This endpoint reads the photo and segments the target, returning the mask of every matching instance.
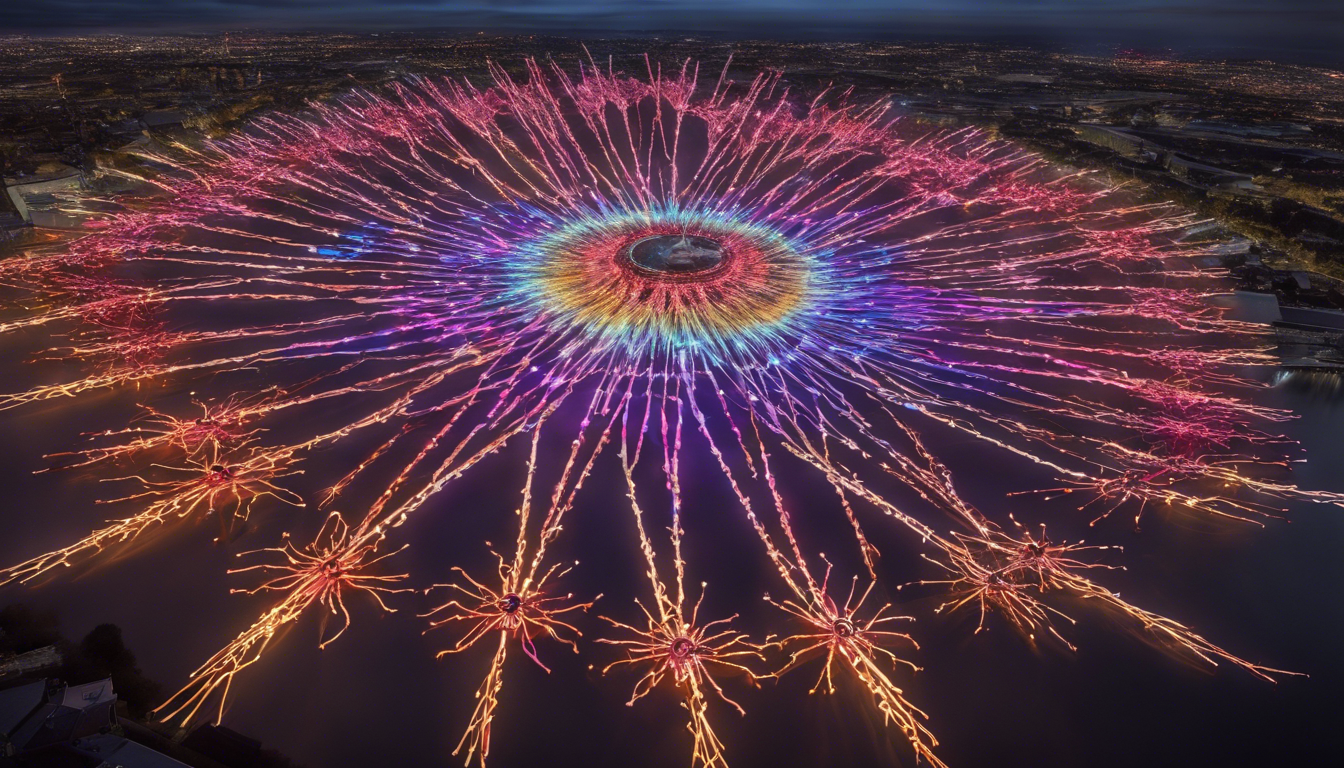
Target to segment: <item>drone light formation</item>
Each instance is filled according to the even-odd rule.
[[[714,712],[744,708],[721,688],[722,676],[755,683],[826,656],[815,690],[832,691],[836,675],[852,676],[920,759],[942,766],[917,696],[915,628],[880,599],[881,559],[906,550],[942,573],[919,588],[946,591],[944,610],[979,609],[977,632],[996,621],[1071,648],[1055,621],[1074,622],[1050,601],[1070,595],[1136,624],[1156,646],[1210,665],[1226,661],[1267,679],[1280,672],[1233,656],[1181,624],[1126,603],[1090,577],[1119,549],[1055,543],[1018,523],[1028,512],[1097,524],[1150,510],[1232,524],[1275,517],[1290,500],[1342,504],[1339,495],[1296,488],[1288,476],[1297,449],[1271,430],[1290,415],[1258,405],[1247,370],[1272,365],[1261,329],[1228,319],[1208,301],[1220,276],[1197,265],[1203,246],[1183,239],[1192,217],[1050,163],[975,129],[935,129],[834,89],[799,99],[779,73],[703,77],[694,62],[629,75],[590,59],[575,67],[527,61],[516,72],[491,64],[492,85],[420,78],[315,104],[301,114],[264,116],[231,137],[144,151],[139,169],[118,171],[155,192],[135,201],[103,201],[91,232],[0,263],[1,335],[48,333],[60,349],[31,363],[60,373],[0,396],[2,411],[56,401],[98,422],[96,392],[131,390],[145,407],[136,422],[101,425],[52,464],[135,479],[143,490],[110,500],[130,515],[70,546],[0,571],[0,582],[25,581],[86,562],[151,527],[211,510],[228,518],[281,508],[293,530],[318,530],[311,545],[262,548],[273,561],[240,569],[270,578],[247,592],[280,598],[199,670],[159,714],[186,723],[213,701],[223,710],[233,677],[259,660],[279,631],[316,610],[348,627],[347,596],[362,591],[382,610],[402,579],[381,565],[441,490],[517,441],[532,441],[512,557],[500,557],[496,577],[478,580],[454,566],[447,601],[423,612],[450,658],[478,646],[495,647],[458,755],[485,764],[510,645],[546,669],[556,646],[582,651],[580,624],[597,599],[558,589],[573,560],[552,554],[570,514],[585,514],[584,483],[596,471],[619,464],[644,573],[636,612],[617,605],[604,614],[605,670],[638,669],[631,705],[662,688],[682,697],[695,765],[727,765]],[[723,490],[723,511],[748,522],[779,585],[775,631],[753,641],[740,616],[705,621],[685,588],[696,569],[681,545],[709,527],[707,511],[682,504],[687,479]],[[955,487],[976,471],[936,448],[947,436],[980,444],[1009,466],[1057,478],[982,512]],[[793,524],[803,516],[848,529],[868,583],[832,595],[831,565]],[[800,508],[782,488],[803,476],[835,491]],[[718,474],[687,478],[691,454]],[[321,486],[312,499],[287,489],[301,480]],[[319,449],[354,445],[351,464]],[[568,452],[540,448],[552,434],[570,442]],[[874,546],[878,530],[907,542]]]

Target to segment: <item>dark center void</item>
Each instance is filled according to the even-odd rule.
[[[657,272],[684,274],[710,270],[722,263],[724,256],[723,245],[711,239],[692,235],[671,234],[651,236],[638,240],[630,246],[628,253],[629,260],[641,268]]]

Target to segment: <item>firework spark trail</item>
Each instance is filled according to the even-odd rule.
[[[12,581],[29,582],[58,567],[70,567],[117,545],[123,545],[139,537],[156,525],[175,519],[189,518],[201,511],[218,515],[225,533],[234,520],[247,521],[253,505],[258,499],[271,498],[296,507],[305,506],[300,497],[276,485],[274,481],[301,471],[292,468],[292,455],[286,451],[269,452],[248,449],[237,455],[224,456],[216,445],[208,455],[188,458],[184,466],[150,465],[167,473],[191,475],[182,479],[150,480],[138,475],[117,479],[138,481],[145,490],[103,502],[110,504],[151,500],[144,508],[130,517],[115,521],[73,544],[0,571],[0,585]]]
[[[932,766],[946,766],[931,751],[939,743],[923,722],[928,716],[909,702],[878,660],[883,659],[891,666],[907,666],[914,672],[920,668],[889,650],[886,646],[896,642],[904,642],[918,649],[918,645],[909,634],[890,630],[886,627],[890,622],[909,621],[911,617],[888,614],[891,604],[866,612],[863,607],[877,581],[871,581],[856,601],[857,575],[843,604],[837,603],[828,591],[831,565],[828,561],[821,583],[810,590],[806,603],[788,599],[777,602],[766,596],[768,602],[799,620],[805,627],[802,631],[787,636],[776,644],[789,653],[788,663],[777,674],[789,671],[824,649],[826,657],[823,671],[809,693],[821,690],[823,679],[827,693],[835,693],[832,670],[837,658],[841,659],[873,696],[885,719],[894,722],[911,744],[917,757],[927,759]]]
[[[596,642],[616,646],[627,656],[604,666],[602,674],[627,665],[643,671],[627,704],[631,706],[669,679],[679,690],[689,718],[687,727],[692,736],[692,765],[719,768],[728,764],[723,746],[709,717],[711,695],[744,715],[746,711],[723,691],[714,674],[728,672],[743,674],[753,686],[762,676],[752,668],[753,661],[764,661],[763,647],[730,627],[737,615],[701,623],[699,615],[707,585],[702,582],[700,595],[688,610],[682,545],[680,458],[686,406],[681,389],[684,378],[670,375],[666,367],[661,376],[662,392],[653,391],[654,375],[646,376],[649,387],[633,454],[629,426],[631,389],[622,399],[619,453],[640,547],[646,562],[655,609],[651,612],[639,599],[635,601],[644,619],[643,628],[602,615],[620,636],[598,638]],[[659,571],[657,555],[647,530],[634,475],[649,427],[655,400],[658,404],[658,433],[663,449],[661,468],[671,508],[669,529],[674,579],[671,591]],[[668,410],[676,412],[670,424]]]
[[[921,757],[939,765],[923,717],[886,670],[911,663],[885,647],[906,637],[887,628],[897,617],[862,593],[839,603],[796,528],[780,484],[800,465],[828,482],[870,577],[878,560],[869,513],[911,533],[922,554],[948,572],[949,605],[995,609],[1032,635],[1065,617],[1042,598],[1069,594],[1130,618],[1157,644],[1206,662],[1229,661],[1260,675],[1275,672],[1228,654],[1180,624],[1136,608],[1087,578],[1082,550],[1008,532],[959,496],[933,435],[960,434],[1059,479],[1047,497],[1071,496],[1108,514],[1153,506],[1221,519],[1260,519],[1288,501],[1344,502],[1338,494],[1298,489],[1284,478],[1293,447],[1261,427],[1289,416],[1253,403],[1244,368],[1270,365],[1261,329],[1227,319],[1208,301],[1216,283],[1195,265],[1202,246],[1180,240],[1194,219],[1162,205],[1141,204],[1083,174],[1058,173],[1042,160],[974,129],[936,130],[893,118],[882,103],[856,104],[835,89],[796,101],[778,72],[734,83],[726,67],[712,85],[691,62],[633,79],[589,56],[576,77],[558,63],[525,62],[522,77],[491,63],[491,87],[421,78],[315,105],[302,116],[266,116],[227,140],[145,151],[145,170],[122,172],[162,191],[162,200],[102,218],[90,235],[0,264],[0,284],[23,298],[0,315],[0,334],[40,331],[68,339],[58,364],[82,373],[0,396],[0,410],[128,386],[245,386],[265,375],[266,396],[216,399],[202,422],[151,404],[139,423],[94,433],[95,446],[52,458],[80,467],[140,461],[176,450],[179,472],[225,444],[245,456],[275,458],[249,495],[285,494],[269,480],[314,467],[317,448],[363,440],[354,466],[330,468],[319,507],[353,501],[364,513],[304,555],[282,546],[289,575],[266,584],[284,597],[198,671],[171,711],[188,719],[259,659],[278,632],[319,604],[348,620],[340,588],[386,591],[363,573],[381,542],[449,484],[526,433],[532,442],[513,558],[499,557],[498,582],[462,577],[434,620],[466,628],[448,653],[500,636],[459,751],[485,761],[510,636],[540,665],[534,634],[568,640],[564,614],[588,607],[548,592],[565,569],[550,553],[586,479],[614,441],[652,593],[640,627],[609,619],[630,662],[643,668],[632,702],[669,677],[684,695],[696,763],[724,765],[709,700],[727,699],[713,673],[746,673],[764,649],[722,621],[702,623],[685,587],[683,457],[708,450],[787,591],[779,606],[804,628],[780,641],[798,664],[826,649],[825,681],[842,661]],[[211,503],[209,468],[189,482],[146,486],[148,509],[75,545],[3,572],[26,579]],[[550,494],[534,494],[543,428],[574,436]],[[143,286],[121,272],[130,263],[169,277]],[[338,426],[313,429],[305,418],[318,409],[337,414]],[[336,576],[314,565],[317,554],[350,563]],[[284,322],[248,322],[252,310],[285,310]],[[666,495],[652,502],[644,471],[660,476]],[[648,535],[666,523],[667,545]]]
[[[479,433],[479,426],[471,430],[448,454],[425,487],[390,512],[384,508],[391,495],[386,491],[353,532],[340,538],[342,548],[331,555],[352,558],[371,551],[385,537],[387,529],[400,526],[440,488],[501,447],[507,440],[528,428],[537,429],[564,401],[569,389],[559,396],[543,400],[518,417],[496,437],[469,453],[463,453],[470,441]],[[260,659],[277,630],[298,620],[311,605],[321,602],[312,596],[312,579],[299,579],[289,584],[290,593],[195,674],[188,720],[210,696],[218,691],[222,713],[233,675]],[[480,703],[462,743],[468,745],[468,763],[477,749],[483,761],[488,748],[492,712],[502,683],[500,676],[505,653],[502,642],[479,694]],[[517,588],[528,598],[519,600],[528,604],[532,627],[540,626],[558,640],[555,627],[572,628],[552,617],[570,610],[585,610],[590,604],[562,607],[547,604],[555,600],[539,596],[545,581],[556,571],[553,566],[534,585],[541,563],[541,546],[529,577]],[[595,455],[595,451],[562,507],[553,507],[542,543],[559,531],[559,516],[554,513],[573,505],[573,498]],[[403,398],[374,418],[366,417],[364,423],[405,409],[407,399]],[[429,453],[425,449],[402,471],[394,486]],[[520,527],[518,559],[522,559],[525,541],[526,524]],[[331,439],[333,435],[322,435],[303,444],[304,448]],[[491,607],[509,606],[507,590]],[[499,611],[510,621],[517,611]],[[446,426],[430,443],[435,443],[448,431]],[[523,626],[504,628],[503,637]],[[466,399],[473,399],[483,387],[476,387]],[[471,632],[472,642],[484,634]],[[495,416],[502,420],[512,409]],[[559,500],[563,479],[555,495]],[[461,607],[453,603],[439,609]],[[578,440],[570,463],[578,452]],[[456,415],[447,425],[456,424]],[[500,403],[509,399],[501,394]],[[472,618],[467,613],[457,618]]]
[[[235,591],[250,594],[273,591],[292,592],[302,582],[304,589],[317,591],[316,601],[343,620],[342,628],[319,643],[319,648],[324,648],[339,637],[350,625],[350,616],[344,602],[342,589],[356,589],[368,592],[385,612],[394,612],[383,601],[379,593],[409,592],[409,588],[391,588],[380,585],[405,579],[408,575],[373,575],[361,572],[373,565],[404,550],[407,544],[392,552],[375,556],[379,540],[350,547],[350,529],[338,512],[332,512],[328,517],[313,543],[303,548],[297,548],[286,538],[285,546],[240,553],[239,557],[260,553],[276,552],[284,558],[284,563],[265,563],[234,569],[230,573],[282,571],[282,575],[274,577],[255,588]]]
[[[222,719],[229,689],[237,673],[260,660],[264,651],[278,632],[299,618],[308,608],[317,605],[340,617],[344,624],[333,635],[320,641],[319,647],[323,648],[344,633],[350,622],[350,616],[345,604],[345,592],[353,590],[368,594],[382,611],[394,611],[384,603],[382,595],[412,590],[386,586],[405,579],[407,575],[379,575],[365,572],[371,567],[406,547],[378,556],[377,551],[381,538],[356,544],[351,541],[349,527],[338,513],[330,513],[313,543],[300,549],[287,539],[282,547],[239,553],[240,557],[258,553],[278,553],[282,561],[249,566],[229,571],[235,573],[259,571],[265,574],[281,572],[254,588],[236,591],[251,594],[274,591],[286,593],[284,599],[192,674],[192,681],[154,711],[167,722],[179,718],[182,725],[190,722],[215,692],[219,690],[219,707],[216,723]]]
[[[777,675],[791,669],[817,649],[827,647],[827,658],[824,670],[828,693],[833,693],[832,668],[837,653],[874,698],[886,721],[895,722],[911,745],[917,758],[924,758],[937,767],[944,764],[931,752],[938,742],[922,721],[927,715],[910,703],[874,658],[882,657],[894,664],[905,664],[917,671],[917,667],[881,646],[893,637],[915,643],[907,634],[889,632],[878,626],[908,617],[885,616],[886,605],[864,621],[855,618],[871,590],[871,585],[855,606],[851,605],[853,594],[840,609],[827,591],[831,569],[829,561],[820,583],[810,573],[771,472],[768,455],[758,429],[754,429],[757,452],[756,461],[737,431],[750,474],[755,477],[758,465],[767,481],[780,528],[792,551],[792,556],[781,550],[757,513],[713,437],[703,413],[697,406],[692,383],[688,404],[703,437],[733,489],[750,522],[793,597],[778,603],[766,595],[766,601],[806,622],[810,631],[791,635],[773,644],[785,649],[794,646],[789,663]],[[846,502],[843,507],[855,528],[861,553],[871,569],[870,552]],[[694,371],[682,371],[682,378],[694,382]],[[844,488],[838,483],[833,485],[844,501]]]
[[[955,577],[947,580],[928,580],[920,584],[946,585],[954,597],[936,610],[951,612],[970,604],[977,604],[981,616],[975,632],[983,630],[988,612],[995,608],[1034,643],[1038,632],[1046,631],[1071,650],[1077,650],[1052,624],[1052,617],[1076,623],[1072,617],[1042,601],[1045,593],[1056,592],[1100,604],[1144,629],[1146,638],[1161,649],[1217,667],[1219,659],[1234,664],[1269,682],[1273,675],[1295,675],[1299,673],[1264,666],[1240,658],[1215,645],[1181,623],[1134,606],[1079,572],[1091,569],[1115,567],[1078,559],[1078,554],[1121,548],[1050,543],[1042,527],[1038,537],[1027,533],[1018,538],[1004,532],[983,517],[974,536],[954,531],[950,538],[942,537],[874,494],[855,478],[830,474],[830,481],[873,503],[936,548],[935,554],[922,557]],[[1022,525],[1010,515],[1011,522],[1020,529]],[[794,447],[795,455],[810,458]],[[972,515],[980,514],[971,508],[964,507]]]
[[[1054,628],[1053,619],[1076,623],[1071,616],[1043,602],[1047,593],[1060,593],[1101,605],[1139,625],[1155,644],[1181,656],[1217,666],[1220,659],[1240,667],[1262,679],[1274,683],[1274,675],[1296,675],[1301,674],[1252,663],[1216,646],[1181,623],[1134,606],[1080,573],[1087,570],[1117,568],[1082,558],[1119,547],[1051,542],[1042,524],[1039,534],[1024,532],[1018,538],[1000,531],[992,537],[957,536],[960,548],[951,552],[948,562],[930,560],[955,578],[920,583],[949,585],[954,596],[936,610],[951,612],[972,604],[980,610],[976,633],[984,629],[987,614],[992,610],[1002,614],[1034,643],[1039,632],[1047,632],[1073,651],[1075,647]]]
[[[551,498],[550,506],[538,530],[534,556],[529,560],[529,530],[538,448],[547,411],[533,429],[533,438],[522,499],[514,558],[510,564],[497,554],[500,587],[496,590],[472,578],[460,567],[453,568],[467,584],[435,585],[453,590],[457,596],[424,615],[432,618],[431,629],[462,621],[471,625],[453,646],[440,652],[439,656],[462,652],[498,631],[500,638],[485,679],[476,693],[477,704],[466,731],[454,751],[455,756],[466,749],[465,762],[469,766],[475,756],[483,766],[489,754],[491,729],[503,682],[503,671],[510,635],[516,636],[526,656],[549,673],[550,669],[540,660],[532,638],[542,633],[580,652],[575,641],[560,634],[561,630],[582,638],[581,631],[560,617],[574,611],[587,611],[601,595],[586,603],[571,603],[573,594],[552,595],[547,583],[565,576],[573,566],[562,568],[557,564],[544,568],[546,547],[560,532],[564,513],[573,506],[575,496],[610,433],[610,422],[576,476],[572,474],[585,440],[574,440],[569,457]],[[595,391],[589,414],[604,396],[609,407],[611,392],[600,385]]]
[[[244,421],[253,408],[242,402],[229,401],[218,405],[198,403],[202,414],[194,418],[181,418],[157,410],[150,406],[142,406],[144,413],[129,427],[118,430],[107,430],[89,435],[90,441],[110,443],[78,451],[51,454],[43,458],[56,460],[59,469],[84,467],[103,461],[115,461],[165,449],[175,448],[190,456],[212,447],[245,445],[253,441],[260,430],[244,430]],[[43,468],[39,473],[52,470]]]
[[[339,596],[339,587],[347,585],[376,592],[402,591],[362,586],[363,582],[381,582],[383,577],[360,577],[357,571],[377,560],[364,562],[387,536],[387,530],[404,524],[409,515],[444,485],[499,448],[506,440],[521,431],[524,422],[515,425],[502,436],[462,459],[447,462],[438,469],[428,485],[403,505],[388,515],[365,516],[365,522],[352,531],[341,521],[338,536],[330,537],[325,546],[320,536],[314,546],[324,553],[323,561],[348,562],[335,577],[321,568],[310,568],[294,578],[280,581],[263,591],[287,591],[284,598],[261,615],[256,621],[193,673],[192,682],[157,710],[165,720],[182,715],[181,723],[190,722],[211,697],[218,695],[221,718],[234,675],[259,661],[275,636],[283,629],[296,622],[314,605],[330,605],[329,595]],[[343,616],[348,619],[343,602],[338,601]],[[388,610],[379,597],[378,606]],[[169,706],[178,701],[183,702],[174,708]],[[370,524],[371,516],[378,521]],[[333,637],[321,643],[327,645]]]

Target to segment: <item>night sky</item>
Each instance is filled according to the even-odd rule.
[[[1344,3],[1332,0],[1018,0],[738,0],[728,3],[705,0],[445,0],[421,2],[375,2],[364,0],[25,0],[0,4],[0,31],[55,32],[111,30],[116,31],[207,31],[232,28],[379,30],[404,29],[459,29],[544,32],[633,33],[671,30],[735,36],[772,37],[992,40],[1081,46],[1144,45],[1203,52],[1302,58],[1316,52],[1327,57],[1344,37]]]

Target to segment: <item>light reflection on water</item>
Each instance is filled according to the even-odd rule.
[[[1035,650],[1000,626],[973,637],[965,618],[931,619],[931,598],[914,597],[904,612],[917,613],[923,671],[907,689],[928,712],[949,765],[1135,765],[1155,756],[1201,764],[1220,755],[1268,761],[1284,741],[1340,755],[1344,740],[1334,726],[1343,705],[1344,670],[1332,639],[1343,635],[1344,509],[1294,504],[1286,522],[1270,521],[1264,529],[1158,515],[1135,536],[1120,522],[1093,537],[1125,544],[1128,570],[1109,582],[1130,600],[1190,623],[1235,653],[1313,675],[1270,686],[1227,668],[1210,675],[1176,664],[1091,615],[1070,633],[1081,651]],[[434,662],[441,638],[424,637],[414,604],[389,617],[355,603],[355,623],[345,638],[318,654],[316,619],[299,624],[246,678],[240,678],[226,723],[312,766],[442,766],[471,705],[470,694],[487,659],[479,654]],[[293,512],[273,511],[235,546],[211,546],[216,531],[208,523],[163,533],[163,541],[72,579],[2,596],[60,612],[66,634],[78,637],[98,622],[118,622],[148,675],[171,686],[255,616],[259,601],[228,595],[233,552],[271,539],[294,522]],[[648,707],[624,708],[628,681],[597,678],[577,657],[555,651],[550,676],[527,664],[514,665],[492,754],[492,764],[682,765],[678,709],[672,697],[655,697]],[[832,698],[805,695],[811,677],[804,673],[739,695],[750,716],[723,720],[729,750],[790,764],[888,764],[900,755],[859,693],[849,689]],[[0,482],[12,490],[0,554],[15,550],[15,539],[59,541],[69,530],[85,530],[107,511],[89,504],[104,489],[57,474],[28,475],[42,463],[34,457],[68,447],[68,435],[82,430],[80,409],[55,407],[9,420],[19,436],[0,447]],[[520,487],[522,455],[516,445],[446,490],[406,533],[413,544],[401,566],[433,579],[446,575],[449,565],[489,566],[481,540],[503,541],[511,503],[497,488]],[[567,525],[564,554],[583,561],[570,586],[577,594],[604,592],[608,610],[625,607],[641,586],[617,471],[608,463],[593,474],[586,509]],[[1279,374],[1258,399],[1298,414],[1282,430],[1303,444],[1307,461],[1292,468],[1292,479],[1305,488],[1344,491],[1344,402],[1337,397],[1338,376]],[[736,514],[693,521],[715,535],[694,539],[697,572],[713,585],[710,608],[753,608],[771,584],[756,558],[758,543]],[[988,510],[1023,478],[977,445],[938,445],[978,473],[958,475],[968,496]],[[879,576],[893,586],[925,576],[907,543],[893,530],[868,532],[885,555]],[[720,515],[725,490],[709,482],[688,487],[685,507]],[[90,406],[104,413],[131,412],[136,394],[102,395]],[[796,483],[794,499],[833,493],[829,488]],[[757,608],[743,619],[765,627],[778,617]],[[687,463],[689,476],[713,478],[712,467]],[[1067,509],[1054,507],[1043,518],[1067,523]]]

